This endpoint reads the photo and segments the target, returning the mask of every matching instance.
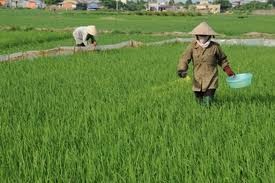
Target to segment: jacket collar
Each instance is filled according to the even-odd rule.
[[[195,41],[194,49],[195,48],[196,49],[200,47],[198,43]]]
[[[194,48],[197,49],[201,46],[195,41],[195,43]],[[211,47],[212,43],[212,41],[210,41],[210,43],[208,47],[207,48]]]

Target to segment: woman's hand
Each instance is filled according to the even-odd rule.
[[[184,78],[187,76],[187,71],[183,70],[178,70],[177,73],[179,77]]]
[[[225,71],[223,72],[227,72],[226,73],[229,77],[234,76],[235,76],[235,74],[232,70],[228,64],[227,66],[225,66],[223,70]]]

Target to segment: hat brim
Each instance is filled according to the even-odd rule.
[[[218,33],[214,32],[192,32],[194,31],[190,32],[187,34],[196,35],[202,35],[215,36],[220,35]]]
[[[189,34],[194,35],[205,35],[212,36],[219,35],[205,22],[200,23],[198,26],[197,26],[190,32],[189,33]]]
[[[89,30],[86,32],[92,35],[96,35],[96,31],[93,31]]]

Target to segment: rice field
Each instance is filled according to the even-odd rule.
[[[0,48],[0,55],[32,50],[38,50],[49,49],[57,47],[66,46],[71,46],[76,45],[71,32],[54,32],[32,31],[0,31],[0,37],[1,41]],[[125,41],[134,40],[144,42],[144,43],[158,41],[175,38],[175,36],[171,35],[160,35],[138,34],[130,34],[116,33],[112,34],[108,33],[106,34],[100,34],[96,36],[96,38],[98,45],[114,44]]]
[[[98,44],[112,44],[132,39],[137,41],[148,42],[156,41],[178,37],[191,37],[187,34],[195,26],[202,21],[208,21],[220,35],[219,37],[226,38],[253,38],[257,37],[266,38],[275,38],[275,27],[274,29],[275,20],[274,16],[256,16],[250,15],[240,18],[239,15],[227,15],[187,16],[180,17],[176,16],[166,16],[162,17],[156,16],[146,16],[128,15],[116,13],[109,13],[102,14],[97,12],[75,11],[59,11],[55,12],[46,10],[28,10],[18,9],[16,10],[0,9],[0,54],[5,54],[23,51],[48,49],[61,46],[69,46],[75,44],[71,34],[73,29],[78,26],[95,24],[99,32],[97,39]],[[172,33],[183,33],[178,35]]]
[[[254,74],[251,87],[240,89],[232,89],[225,83],[226,75],[220,68],[219,73],[219,88],[216,95],[216,101],[210,108],[197,104],[191,89],[193,82],[177,78],[176,71],[179,57],[187,44],[170,44],[161,46],[130,48],[101,52],[81,53],[69,56],[50,57],[0,64],[0,182],[231,182],[273,182],[275,178],[275,94],[274,89],[275,81],[273,77],[275,65],[273,48],[264,47],[222,46],[234,71],[239,73],[250,72]],[[1,31],[0,36],[1,53],[48,47],[73,43],[68,32],[49,32],[36,35],[31,30],[24,34],[14,31]],[[165,36],[153,36],[135,33],[137,34],[105,34],[97,38],[104,43],[112,43],[131,38],[149,41],[165,39]],[[20,33],[27,41],[18,42],[23,46],[16,46],[16,41],[20,39]],[[192,65],[188,74],[192,79]],[[15,13],[27,13],[21,10]],[[10,47],[4,44],[13,43]],[[195,19],[204,17],[192,17]]]
[[[31,10],[11,10],[0,9],[0,26],[25,27],[36,28],[34,27],[45,28],[63,28],[74,27],[82,25],[88,25],[92,24],[97,25],[98,29],[102,30],[132,32],[143,32],[147,33],[154,32],[170,32],[172,31],[187,32],[202,21],[207,21],[214,27],[216,31],[227,36],[239,36],[248,32],[261,32],[274,34],[275,30],[274,23],[275,25],[275,20],[274,16],[256,16],[252,15],[244,16],[244,18],[240,18],[239,15],[213,15],[197,16],[193,17],[189,16],[180,17],[176,16],[166,16],[162,17],[156,16],[144,16],[130,15],[112,14],[108,15],[104,14],[103,15],[90,11],[88,12],[84,11],[80,12],[76,11],[58,11],[55,13],[51,11]]]
[[[225,82],[225,74],[220,72],[220,87],[217,94],[217,102],[210,108],[203,108],[195,102],[191,88],[191,82],[177,79],[175,70],[179,55],[186,45],[175,44],[164,46],[121,50],[51,58],[43,58],[39,60],[0,64],[0,83],[1,116],[0,137],[0,175],[2,182],[12,182],[20,180],[24,182],[186,182],[272,182],[275,177],[275,143],[274,106],[275,94],[273,89],[274,81],[272,77],[274,63],[269,55],[274,48],[240,47],[224,47],[235,70],[238,66],[242,72],[250,72],[254,73],[253,84],[250,88],[238,90],[230,89]]]

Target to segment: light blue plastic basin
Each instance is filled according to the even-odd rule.
[[[252,78],[252,74],[250,73],[244,73],[240,74],[236,74],[235,76],[228,77],[226,80],[230,87],[233,88],[241,88],[246,87],[250,85],[251,85]]]

